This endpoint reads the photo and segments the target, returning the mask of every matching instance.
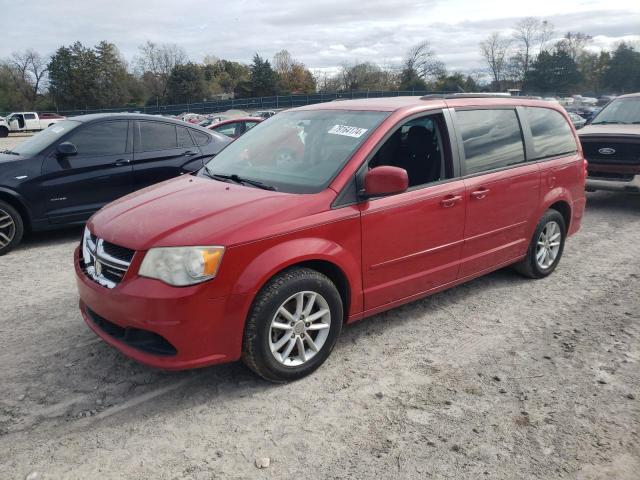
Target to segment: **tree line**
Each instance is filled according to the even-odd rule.
[[[241,98],[305,93],[365,90],[384,90],[457,92],[500,91],[515,87],[529,93],[623,93],[640,90],[640,52],[632,45],[621,43],[613,50],[594,52],[589,48],[593,39],[585,33],[568,32],[561,38],[554,37],[553,26],[548,21],[530,17],[522,19],[507,33],[493,33],[478,45],[487,68],[470,73],[448,71],[426,40],[406,51],[400,65],[381,65],[370,62],[343,63],[334,73],[318,70],[313,72],[284,49],[269,59],[255,54],[250,65],[207,55],[202,62],[192,62],[183,48],[175,44],[158,44],[149,41],[139,47],[137,55],[128,63],[115,44],[103,41],[92,47],[77,42],[58,48],[52,56],[46,57],[31,49],[15,53],[0,62],[0,111],[37,109],[41,111],[135,107],[189,103],[232,97]]]
[[[596,52],[589,49],[594,40],[590,35],[580,32],[568,32],[559,39],[551,41],[554,37],[552,24],[545,20],[529,17],[517,22],[509,34],[494,32],[480,43],[480,50],[491,76],[491,89],[500,91],[510,88],[520,89],[525,92],[551,95],[581,92],[590,94],[609,93],[619,94],[640,91],[640,52],[632,45],[622,42],[611,51],[604,50]]]

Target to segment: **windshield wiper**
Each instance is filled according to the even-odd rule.
[[[600,121],[598,122],[593,122],[592,125],[605,124],[627,124],[626,122],[616,121]]]
[[[233,174],[229,175],[213,173],[206,165],[205,167],[205,171],[207,175],[211,178],[222,181],[232,181],[239,184],[246,184],[260,188],[266,190],[273,191],[277,191],[277,188],[274,186],[266,184],[260,181],[238,176],[237,174]]]
[[[1,152],[0,153],[16,155],[21,155],[18,153],[7,149]]]

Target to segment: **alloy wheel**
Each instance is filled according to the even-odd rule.
[[[1,209],[0,210],[0,248],[3,248],[10,244],[14,237],[16,232],[16,226],[14,221],[11,215],[7,212]]]
[[[280,305],[271,321],[269,335],[269,345],[272,355],[280,364],[293,367],[301,365],[307,362],[321,350],[327,340],[331,326],[331,315],[329,306],[325,298],[321,294],[311,291],[302,291],[291,296]]]
[[[561,229],[558,223],[554,221],[549,221],[544,227],[540,233],[536,246],[536,262],[541,269],[549,269],[554,263],[560,250],[562,236]]]

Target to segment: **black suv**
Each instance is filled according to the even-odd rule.
[[[148,115],[122,114],[95,114],[76,117],[59,122],[15,147],[0,153],[0,255],[6,253],[20,242],[24,230],[39,231],[85,222],[93,213],[109,202],[143,187],[201,168],[205,159],[209,159],[229,143],[231,139],[199,127],[175,120]]]

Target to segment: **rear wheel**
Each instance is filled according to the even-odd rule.
[[[0,256],[6,254],[17,245],[21,241],[24,231],[24,226],[23,221],[19,213],[9,204],[0,200]]]
[[[343,317],[343,310],[341,298],[334,284],[323,274],[307,268],[296,268],[284,272],[273,278],[258,294],[246,325],[243,347],[243,360],[250,369],[267,380],[275,382],[284,382],[299,379],[309,374],[319,367],[328,357],[336,342],[341,330]]]
[[[566,235],[566,228],[564,217],[556,210],[551,209],[546,211],[537,226],[528,249],[526,257],[522,261],[515,265],[516,270],[527,277],[534,278],[541,278],[545,277],[554,271],[559,262],[563,252]]]
[[[8,136],[9,132],[8,128],[4,127],[5,126],[0,126],[0,138],[4,138]]]

